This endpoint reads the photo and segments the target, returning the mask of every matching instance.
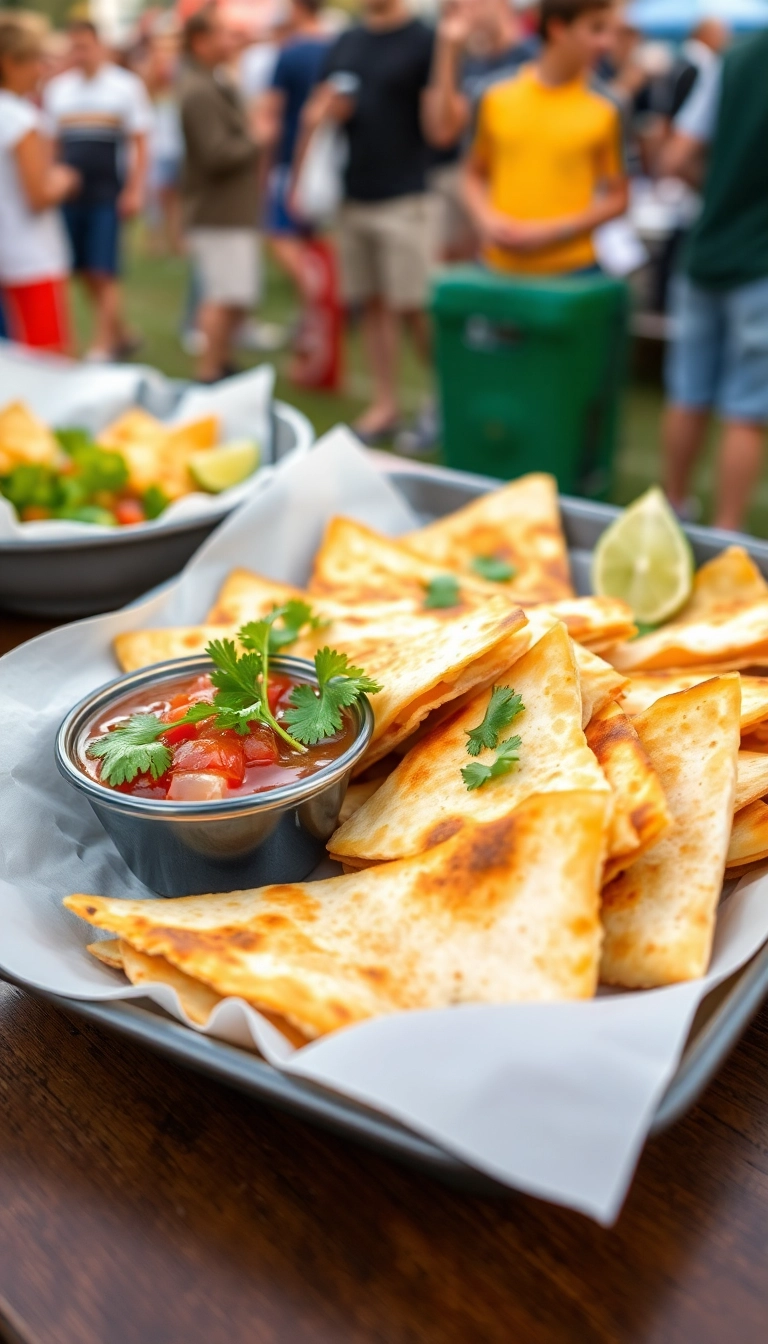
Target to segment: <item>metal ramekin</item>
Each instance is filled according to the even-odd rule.
[[[306,779],[261,794],[204,802],[173,802],[144,799],[117,792],[88,777],[78,765],[78,748],[88,728],[114,701],[141,689],[210,671],[213,665],[206,656],[169,661],[114,680],[80,701],[69,713],[58,730],[55,749],[56,765],[63,776],[86,798],[128,866],[146,886],[161,896],[172,897],[234,890],[269,884],[302,881],[325,853],[325,844],[335,828],[352,771],[368,747],[374,726],[372,708],[364,695],[352,710],[358,721],[355,741],[338,760]],[[313,664],[288,656],[270,659],[272,670],[318,685]]]

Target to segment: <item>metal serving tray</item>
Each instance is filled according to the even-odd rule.
[[[170,1018],[154,1006],[132,1002],[94,1003],[40,993],[61,1010],[118,1033],[254,1097],[460,1187],[483,1193],[508,1195],[510,1191],[409,1130],[371,1110],[315,1086],[283,1074],[251,1052],[199,1034]],[[706,997],[695,1018],[680,1064],[659,1106],[650,1133],[659,1133],[679,1119],[694,1103],[721,1066],[768,995],[768,944],[746,967]],[[489,478],[388,460],[377,454],[375,459],[424,521],[446,514],[500,484]],[[589,557],[597,538],[619,511],[613,507],[564,498],[561,504],[576,586],[583,594],[589,591]],[[700,564],[734,541],[734,535],[698,527],[685,528]],[[741,536],[737,537],[768,578],[768,543]]]

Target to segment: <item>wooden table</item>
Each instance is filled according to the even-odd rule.
[[[44,1344],[425,1344],[591,1344],[592,1340],[673,1344],[763,1344],[768,1338],[768,1011],[763,1012],[699,1106],[671,1132],[649,1144],[617,1228],[602,1230],[582,1217],[518,1195],[494,1202],[468,1197],[264,1107],[80,1022],[8,986],[0,986],[0,1323],[0,1338]],[[5,621],[0,636],[4,648],[38,631],[31,625]]]

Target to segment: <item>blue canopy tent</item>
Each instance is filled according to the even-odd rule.
[[[736,32],[746,32],[768,27],[768,0],[634,0],[627,8],[627,19],[633,26],[649,36],[677,39],[684,37],[699,23],[706,18],[720,18]]]

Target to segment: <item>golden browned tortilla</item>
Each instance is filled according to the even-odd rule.
[[[610,881],[629,866],[655,843],[671,824],[671,817],[662,785],[631,722],[618,705],[611,703],[594,716],[586,730],[586,739],[611,787],[614,803],[609,852],[604,878],[605,883]]]
[[[677,618],[651,633],[613,650],[609,660],[621,671],[676,669],[736,669],[760,664],[768,659],[768,586],[752,561],[740,547],[728,549],[700,569],[695,577],[691,599]]]
[[[477,578],[473,564],[477,559],[489,558],[505,562],[514,569],[514,574],[503,586],[505,591],[523,606],[544,602],[552,602],[575,596],[571,582],[567,544],[562,528],[556,482],[552,476],[533,472],[484,495],[460,509],[400,539],[404,546],[431,563]]]
[[[708,966],[733,817],[739,743],[740,696],[738,675],[730,674],[663,698],[632,722],[663,787],[674,823],[657,844],[603,890],[602,915],[605,935],[600,977],[605,983],[633,988],[654,987],[703,976]]]
[[[578,999],[594,994],[600,950],[599,889],[604,847],[607,793],[563,793],[531,797],[510,818],[466,830],[421,856],[321,882],[274,886],[254,891],[159,901],[126,901],[87,895],[71,895],[64,904],[88,922],[120,936],[141,952],[160,956],[222,996],[238,995],[259,1008],[278,1013],[310,1037],[378,1015],[408,1009],[448,1007],[455,1004]]]
[[[558,624],[515,664],[499,676],[499,683],[520,693],[525,709],[501,735],[521,737],[520,763],[511,774],[487,782],[483,787],[468,793],[461,771],[472,759],[467,752],[467,733],[482,722],[492,694],[488,688],[470,699],[458,713],[441,724],[414,746],[369,800],[330,838],[328,850],[343,863],[381,862],[419,853],[472,823],[493,821],[511,812],[530,794],[589,790],[608,794],[608,785],[587,744],[582,728],[579,683],[570,640],[562,624]],[[475,758],[480,764],[493,762],[494,752],[488,749]]]

